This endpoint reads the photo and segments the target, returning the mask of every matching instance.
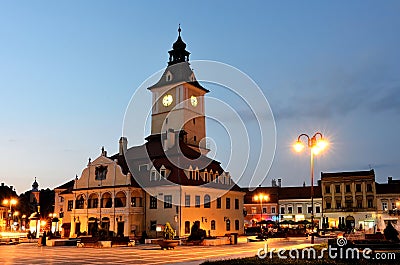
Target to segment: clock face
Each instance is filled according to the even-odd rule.
[[[192,105],[192,106],[196,107],[198,103],[197,97],[195,96],[191,96],[190,101]]]
[[[172,95],[168,94],[163,97],[163,101],[162,102],[164,106],[170,106],[172,104],[173,100],[173,99]]]

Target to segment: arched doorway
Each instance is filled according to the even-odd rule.
[[[101,228],[107,231],[107,236],[108,234],[108,232],[110,228],[110,219],[107,217],[103,217],[101,221]]]
[[[349,229],[353,229],[355,226],[355,218],[352,216],[347,216],[345,220],[346,220],[346,228]]]
[[[90,217],[88,221],[88,234],[91,235],[96,236],[98,233],[98,222],[97,218],[93,217]]]

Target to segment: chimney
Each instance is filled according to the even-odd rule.
[[[171,148],[175,145],[175,133],[173,129],[168,129],[168,131],[166,133],[166,139],[164,141],[164,151],[165,151]]]
[[[4,187],[4,183],[1,183],[1,186]]]
[[[392,177],[388,177],[388,184],[391,184],[392,182]]]
[[[271,183],[272,181],[272,187],[276,187],[277,186],[276,181],[275,179],[272,179]]]
[[[282,181],[282,179],[280,177],[278,180],[278,186],[281,187]]]
[[[125,153],[127,149],[127,145],[128,141],[126,137],[121,137],[119,141],[119,155],[123,155],[124,153],[124,151]]]
[[[104,146],[103,146],[101,150],[101,155],[107,157],[107,151],[105,151]]]
[[[13,186],[10,186],[10,190],[13,190]]]

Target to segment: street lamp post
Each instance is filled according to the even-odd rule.
[[[10,229],[11,232],[11,219],[13,218],[12,209],[12,205],[16,205],[17,204],[17,200],[15,199],[4,199],[3,201],[3,205],[4,205],[8,206],[9,204],[9,217],[8,215],[9,222],[8,220]]]
[[[263,211],[262,204],[263,200],[267,202],[269,200],[269,196],[267,195],[265,195],[261,193],[257,195],[256,195],[253,197],[254,201],[258,201],[260,202],[261,214],[260,221],[262,221],[262,217]]]
[[[58,224],[57,226],[58,221],[55,221],[55,219],[57,216],[57,214],[55,213],[50,213],[49,216],[50,230],[52,233],[56,233],[58,229],[57,230],[58,226],[57,228]],[[53,227],[53,220],[55,224],[54,225]]]
[[[310,149],[310,164],[311,186],[311,231],[311,244],[314,244],[314,204],[313,200],[314,194],[314,155],[318,155],[321,151],[327,147],[328,143],[323,137],[322,133],[318,132],[311,137],[309,135],[305,134],[300,134],[297,139],[296,143],[293,146],[296,152],[301,152],[304,148],[305,146],[301,139],[303,136],[307,138],[307,145]]]

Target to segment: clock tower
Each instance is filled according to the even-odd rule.
[[[185,141],[190,147],[203,153],[207,152],[205,139],[206,135],[205,120],[205,112],[204,95],[210,91],[200,85],[197,81],[189,63],[189,57],[190,53],[186,50],[186,45],[181,38],[181,30],[179,26],[178,31],[178,38],[169,52],[169,60],[168,65],[159,81],[148,89],[152,92],[152,112],[151,135],[165,133],[172,130],[176,133],[183,130],[186,134]]]

